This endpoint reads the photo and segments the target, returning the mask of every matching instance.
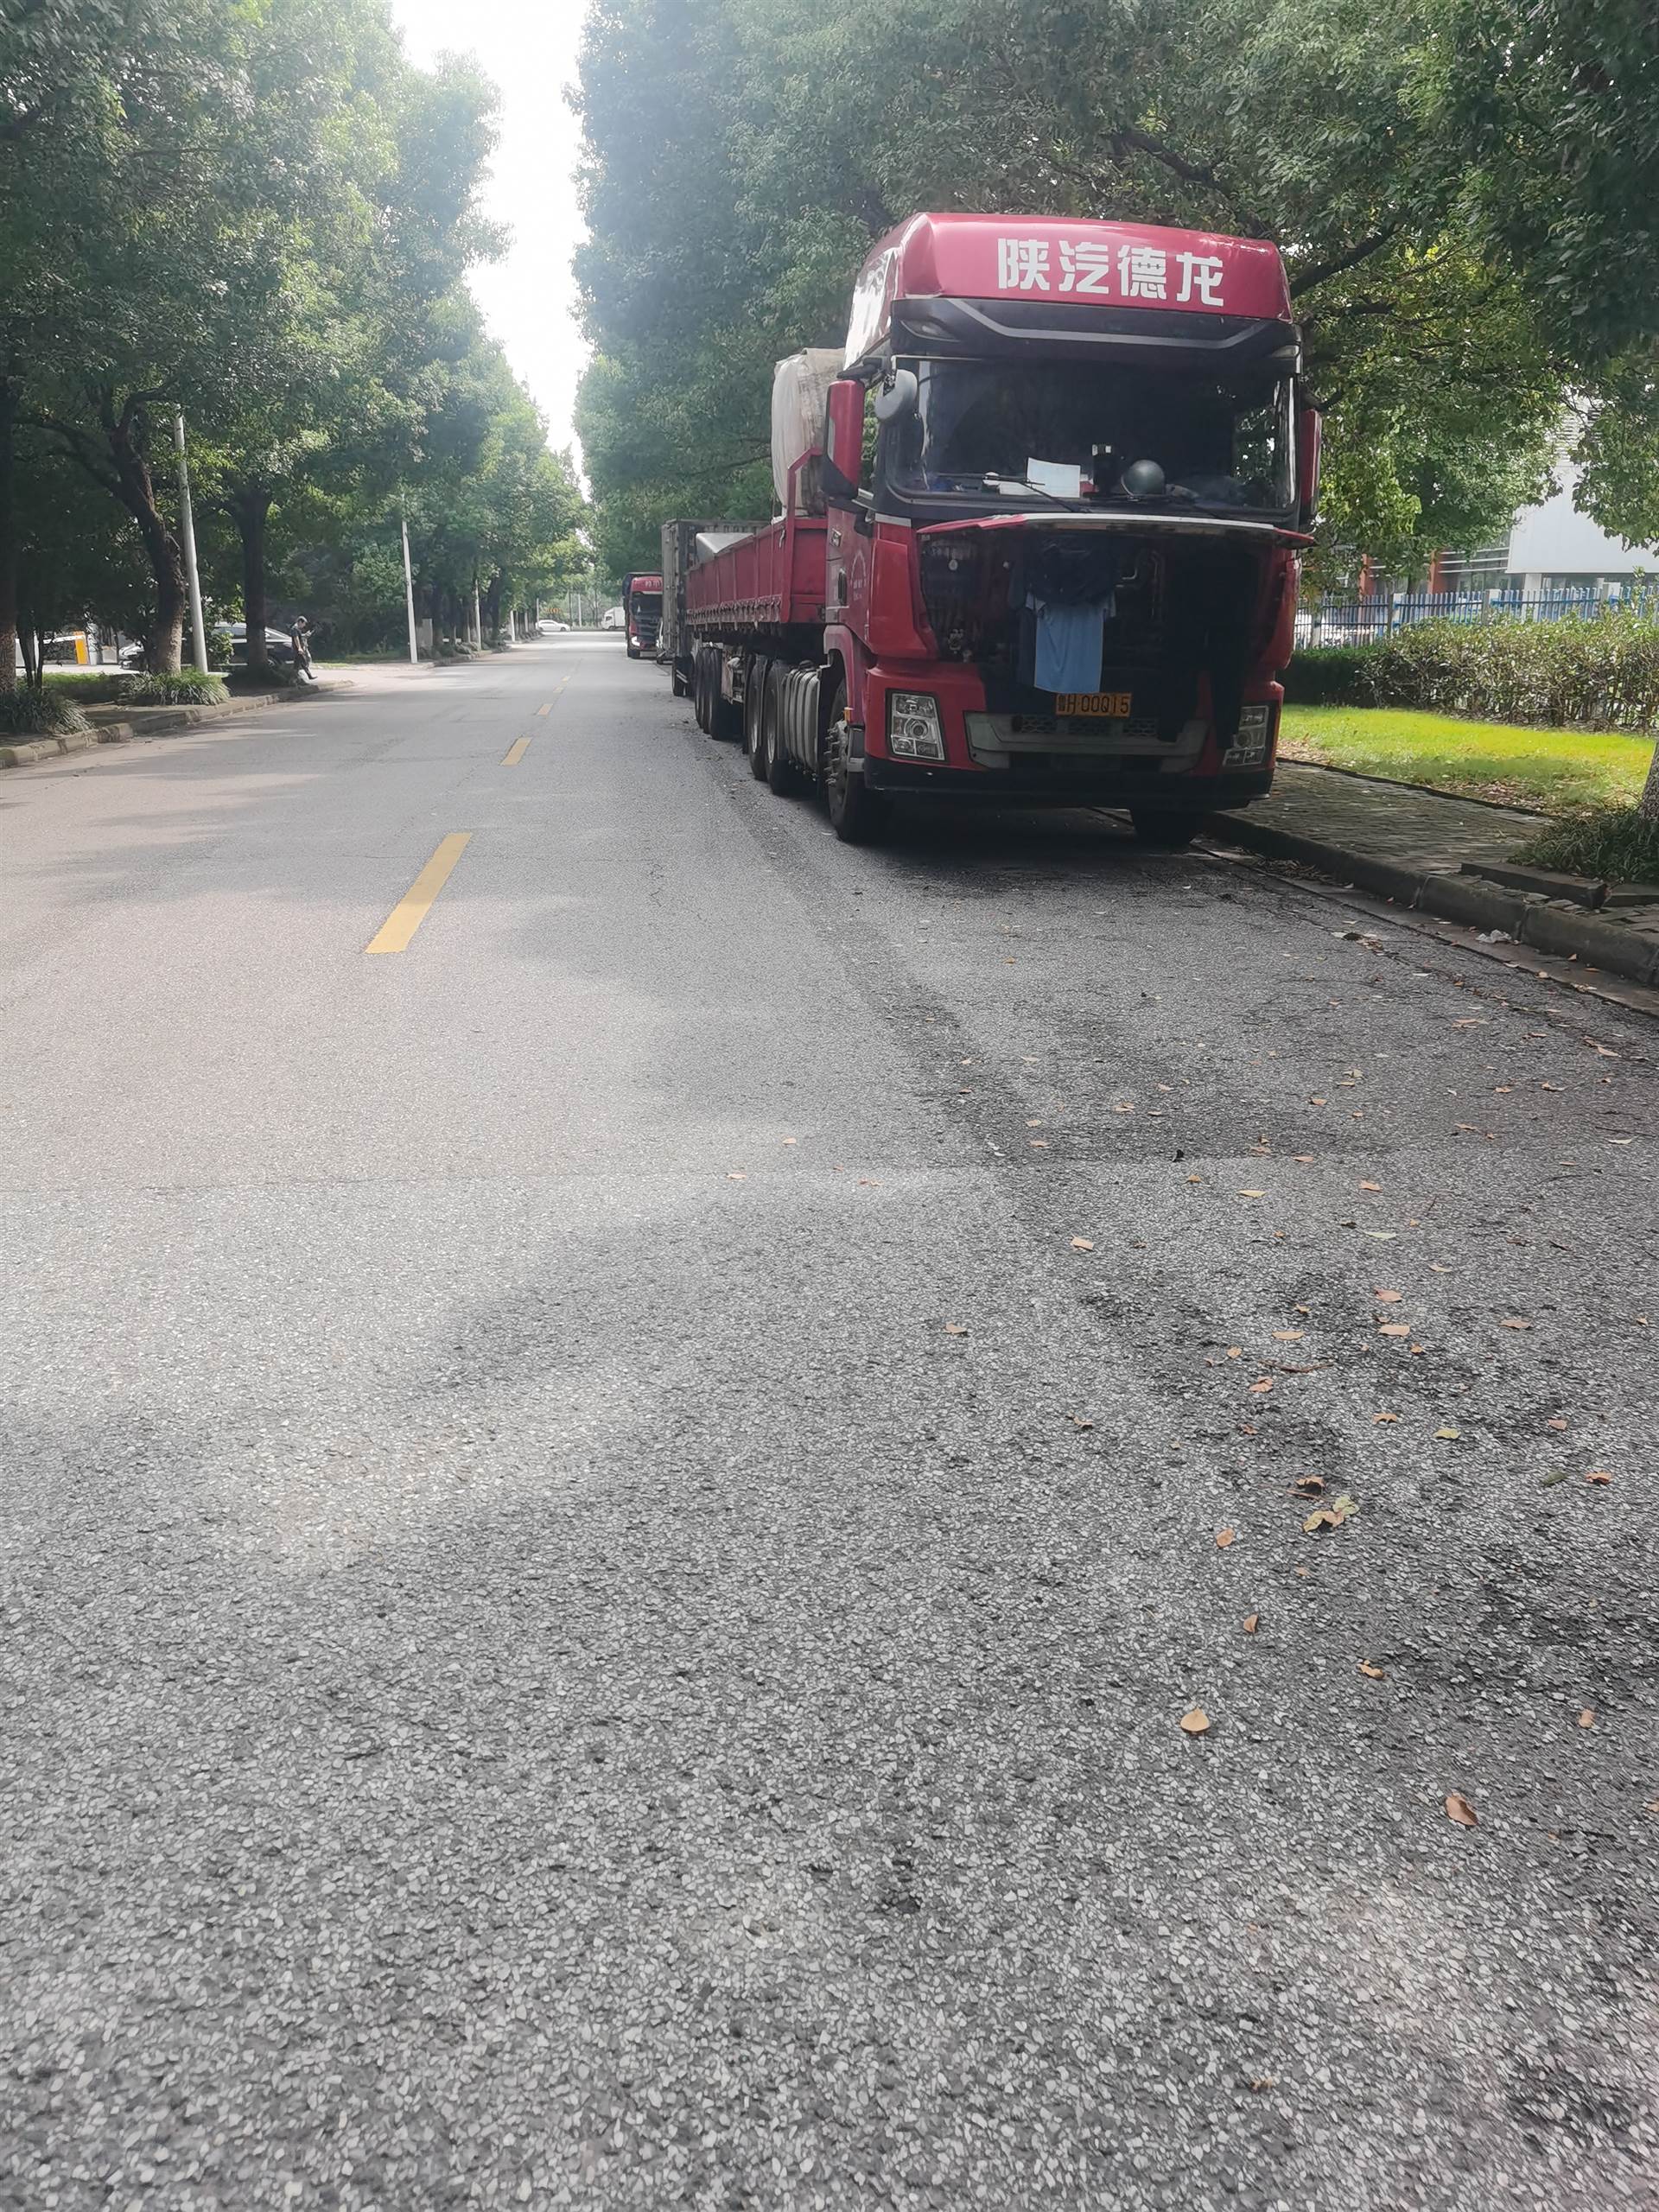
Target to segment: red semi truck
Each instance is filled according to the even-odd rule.
[[[626,657],[635,659],[647,654],[655,655],[662,616],[663,580],[660,575],[632,574],[625,579],[623,588]]]
[[[857,278],[845,352],[781,365],[774,397],[773,467],[781,513],[735,543],[671,524],[663,535],[686,562],[669,587],[684,609],[670,660],[677,690],[690,691],[703,729],[744,741],[754,772],[779,792],[822,787],[836,834],[855,842],[880,834],[893,798],[938,797],[1124,806],[1144,842],[1183,844],[1210,810],[1263,796],[1271,785],[1284,667],[1292,651],[1300,556],[1315,518],[1319,418],[1300,397],[1301,349],[1278,250],[1261,241],[1136,225],[1039,218],[920,213],[876,243]],[[826,397],[815,443],[779,435],[779,391],[799,418],[816,376]]]

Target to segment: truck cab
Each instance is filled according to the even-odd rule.
[[[631,659],[655,654],[662,618],[663,601],[663,579],[661,575],[631,575],[624,582],[623,603],[626,654]]]
[[[1300,347],[1280,257],[1271,244],[1145,226],[1011,217],[920,214],[876,244],[857,281],[841,376],[830,388],[822,476],[827,521],[824,645],[843,702],[823,766],[833,816],[877,815],[888,794],[921,793],[1123,805],[1149,841],[1183,842],[1210,810],[1243,803],[1269,789],[1303,550],[1313,522],[1319,419],[1300,400]]]

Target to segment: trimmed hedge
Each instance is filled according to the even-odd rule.
[[[1286,699],[1294,703],[1399,707],[1458,714],[1481,720],[1553,728],[1643,731],[1659,728],[1659,617],[1624,609],[1539,622],[1510,616],[1466,624],[1440,619],[1408,626],[1382,641],[1299,651],[1286,676]]]

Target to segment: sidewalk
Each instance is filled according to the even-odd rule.
[[[1541,826],[1537,815],[1301,763],[1281,761],[1270,797],[1246,808],[1211,817],[1211,834],[1248,850],[1304,864],[1405,906],[1641,982],[1659,984],[1659,896],[1643,900],[1637,887],[1613,887],[1521,868],[1510,859],[1514,849]]]

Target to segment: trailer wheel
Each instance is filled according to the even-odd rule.
[[[879,842],[891,824],[887,800],[867,789],[863,773],[851,769],[845,683],[839,683],[833,703],[825,742],[823,779],[826,804],[831,826],[841,841],[854,844]]]
[[[1204,810],[1160,810],[1144,806],[1132,806],[1129,810],[1135,838],[1138,843],[1152,850],[1180,851],[1189,848],[1201,830],[1205,818]]]
[[[749,759],[751,772],[758,781],[765,779],[766,772],[762,731],[764,701],[770,674],[770,662],[759,655],[749,663],[743,712],[743,744]]]
[[[785,748],[782,728],[785,685],[790,671],[780,661],[769,668],[762,709],[764,741],[766,755],[766,779],[773,794],[786,797],[800,788],[799,773]]]
[[[711,658],[709,730],[712,736],[720,741],[733,741],[741,736],[744,709],[724,697],[721,688],[721,657],[717,652]]]
[[[687,696],[689,687],[680,660],[677,658],[671,659],[669,664],[672,696],[677,697]]]

